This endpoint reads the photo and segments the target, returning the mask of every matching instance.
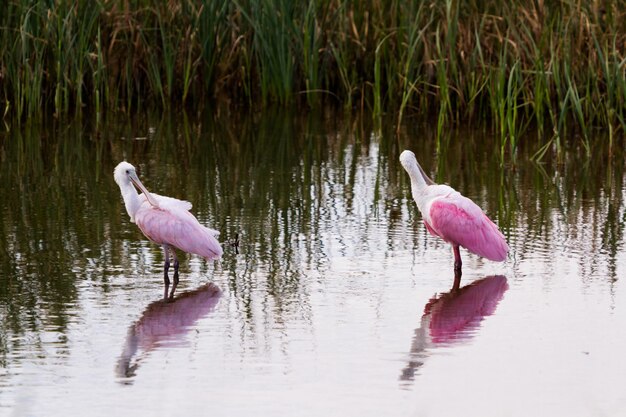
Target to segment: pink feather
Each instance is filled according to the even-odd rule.
[[[478,255],[494,261],[505,261],[509,249],[504,237],[497,227],[474,202],[458,193],[450,196],[437,198],[431,203],[429,212],[430,224],[425,220],[426,226],[431,233],[454,245],[459,245]]]
[[[216,232],[200,224],[194,216],[182,206],[178,206],[174,204],[162,206],[158,208],[152,206],[145,200],[135,214],[135,222],[146,236],[155,243],[171,245],[183,251],[196,254],[209,259],[219,258],[223,252],[221,246],[215,237]]]

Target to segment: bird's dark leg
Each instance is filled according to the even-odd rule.
[[[167,245],[163,245],[164,257],[165,258],[164,265],[164,298],[167,298],[168,289],[170,284],[170,281],[168,276],[168,272],[170,265],[169,251],[169,247]]]
[[[452,249],[454,252],[454,272],[455,278],[457,274],[458,275],[460,280],[461,276],[461,267],[463,266],[463,262],[461,262],[461,253],[459,250],[459,245],[452,245]]]
[[[176,289],[179,282],[179,262],[176,255],[174,248],[170,248],[170,250],[174,260],[174,269],[173,284],[171,292],[169,298],[173,300],[174,293]]]

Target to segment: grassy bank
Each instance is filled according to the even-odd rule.
[[[272,104],[317,106],[325,102],[370,109],[376,114],[392,111],[399,118],[417,114],[434,118],[440,130],[452,123],[485,121],[513,146],[530,124],[558,141],[574,126],[586,144],[592,127],[607,128],[613,134],[626,128],[626,85],[624,70],[626,51],[626,2],[522,0],[450,1],[371,0],[367,1],[333,0],[220,0],[167,2],[155,0],[45,1],[9,0],[0,16],[0,111],[19,120],[44,111],[66,114],[82,109],[101,111],[112,108],[130,112],[145,106],[197,105],[218,100],[254,105]]]

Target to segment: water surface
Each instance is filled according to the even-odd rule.
[[[397,137],[392,122],[372,123],[370,116],[307,115],[270,112],[250,115],[148,114],[129,119],[34,122],[0,134],[0,410],[7,415],[167,415],[396,416],[463,415],[554,416],[624,415],[626,411],[626,363],[620,358],[626,350],[626,287],[624,154],[619,145],[609,149],[602,136],[588,158],[575,139],[559,158],[549,152],[543,164],[530,161],[536,148],[529,140],[502,165],[498,159],[497,141],[484,130],[453,131],[438,140],[428,127],[407,122]],[[136,165],[143,182],[151,191],[191,201],[199,221],[220,231],[226,254],[218,262],[181,254],[181,280],[174,303],[162,302],[162,253],[129,221],[111,171],[123,159]],[[408,178],[397,161],[400,151],[411,148],[433,180],[448,183],[478,203],[501,228],[512,250],[506,263],[489,262],[463,251],[464,273],[460,291],[453,291],[453,256],[449,246],[429,235],[410,196]],[[239,235],[239,254],[227,243]]]

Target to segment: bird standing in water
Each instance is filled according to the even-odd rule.
[[[178,272],[179,264],[174,248],[210,259],[218,259],[224,252],[216,238],[219,232],[201,225],[198,221],[189,211],[193,205],[189,202],[148,192],[139,179],[134,166],[125,161],[118,164],[114,171],[114,179],[120,188],[126,209],[132,222],[136,223],[147,238],[163,247],[164,255],[164,277],[165,289],[164,296],[167,297],[167,293],[170,282],[168,272],[170,265],[170,253],[174,262],[174,281],[170,297],[172,299],[179,280]],[[137,188],[143,193],[138,193]]]
[[[493,261],[502,261],[506,259],[509,248],[503,235],[498,228],[474,202],[447,185],[435,184],[425,173],[417,161],[414,152],[406,150],[400,154],[400,162],[409,175],[411,180],[412,195],[422,215],[425,226],[432,235],[439,237],[452,245],[455,259],[454,267],[455,273],[455,284],[459,281],[462,273],[462,263],[459,249],[460,245],[473,253]]]

